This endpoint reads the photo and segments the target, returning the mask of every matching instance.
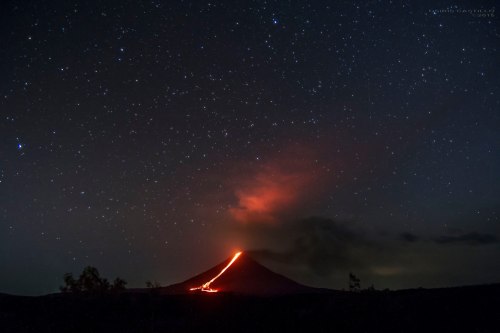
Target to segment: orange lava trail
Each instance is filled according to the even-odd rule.
[[[238,258],[242,253],[243,252],[237,252],[233,257],[226,267],[222,269],[220,273],[209,281],[198,287],[190,288],[189,290],[191,291],[200,290],[204,292],[209,292],[213,293],[214,292],[219,292],[217,291],[219,290],[210,288],[210,284],[212,283],[224,273]]]

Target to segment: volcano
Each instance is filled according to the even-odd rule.
[[[183,282],[162,288],[161,287],[160,294],[190,294],[208,292],[218,292],[249,295],[275,295],[294,294],[317,293],[320,289],[302,285],[282,275],[273,272],[256,261],[245,253],[238,253],[210,269]]]

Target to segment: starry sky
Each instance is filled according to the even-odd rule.
[[[56,292],[65,272],[79,273],[86,265],[94,265],[108,278],[119,276],[127,280],[130,287],[144,287],[145,280],[156,280],[165,285],[178,282],[213,266],[239,250],[246,250],[267,267],[307,285],[345,289],[350,270],[360,277],[362,287],[400,289],[500,282],[500,153],[500,83],[498,14],[492,1],[205,1],[29,0],[0,3],[0,292],[34,295]]]

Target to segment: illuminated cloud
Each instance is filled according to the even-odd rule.
[[[238,182],[234,190],[234,194],[237,199],[237,204],[229,209],[231,217],[237,221],[246,223],[250,222],[273,223],[277,221],[281,214],[303,203],[308,191],[317,179],[314,168],[308,160],[297,161],[297,160],[292,161],[288,157],[283,159],[270,162],[253,174],[251,173],[246,177]]]
[[[268,174],[261,173],[256,176],[254,183],[236,191],[236,195],[238,199],[238,206],[230,208],[230,213],[235,219],[241,222],[273,222],[275,219],[275,214],[296,202],[298,198],[298,193],[304,182],[299,175],[279,174],[272,173]]]

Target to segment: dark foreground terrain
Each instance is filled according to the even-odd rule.
[[[287,332],[291,331],[310,332],[500,332],[500,284],[484,286],[440,289],[422,289],[398,291],[376,291],[356,293],[339,292],[267,297],[240,296],[228,294],[159,295],[154,292],[127,292],[119,294],[98,296],[61,294],[38,297],[25,297],[0,294],[0,332],[196,332]]]

